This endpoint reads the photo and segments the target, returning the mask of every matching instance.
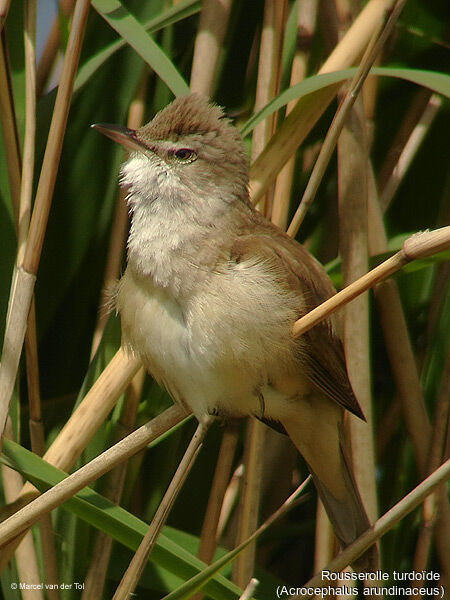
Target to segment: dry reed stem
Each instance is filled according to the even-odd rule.
[[[288,235],[295,236],[315,196],[335,147],[340,133],[372,66],[383,47],[388,37],[391,33],[402,10],[406,0],[398,0],[390,13],[386,13],[387,20],[381,20],[370,40],[360,64],[353,78],[348,91],[338,109],[329,128],[303,195],[295,214],[287,231]]]
[[[265,0],[259,52],[258,69],[254,110],[256,112],[263,108],[279,91],[280,80],[281,56],[285,16],[287,9],[286,0]],[[251,163],[260,154],[274,132],[276,123],[276,113],[272,113],[269,117],[258,124],[253,131],[251,153]],[[270,212],[270,191],[258,202],[258,209],[267,217]]]
[[[409,338],[407,327],[396,283],[388,280],[374,290],[375,297],[394,379],[399,395],[406,426],[413,445],[415,459],[419,472],[423,477],[426,473],[426,458],[428,454],[428,443],[431,433],[431,428],[426,410],[414,356]],[[376,255],[387,251],[387,240],[379,205],[376,199],[373,181],[369,198],[369,247],[371,256]]]
[[[208,565],[211,561],[217,546],[217,534],[220,514],[228,484],[230,480],[230,475],[239,434],[239,428],[236,421],[231,421],[224,430],[213,480],[204,519],[200,537],[200,542],[197,557]]]
[[[265,426],[254,418],[248,419],[244,452],[244,471],[239,508],[238,530],[236,540],[236,546],[250,537],[257,527],[259,514],[263,466],[263,453],[266,430]],[[233,581],[243,589],[254,573],[256,548],[254,544],[239,554],[233,566]]]
[[[335,0],[321,0],[319,7],[318,13],[319,29],[323,37],[324,49],[328,55],[330,54],[338,44],[339,40],[339,23],[336,4]]]
[[[60,49],[60,18],[58,14],[54,20],[41,55],[37,68],[36,85],[36,91],[38,98],[42,95],[50,73],[54,65],[58,50]],[[72,9],[75,0],[61,0],[59,3],[58,10],[68,17]]]
[[[36,135],[36,6],[36,0],[28,0],[25,4],[24,35],[25,65],[25,133],[24,137],[20,203],[19,210],[17,264],[22,264],[29,227],[30,220],[33,185]],[[35,302],[33,296],[27,322],[25,341],[27,384],[29,407],[29,424],[31,447],[32,451],[40,456],[44,454],[45,440],[43,425],[41,419],[41,404],[39,380]],[[49,518],[40,523],[43,552],[44,569],[47,576],[46,583],[57,583],[56,555],[53,542],[53,534]],[[56,600],[59,596],[58,589],[49,589],[49,596]]]
[[[32,586],[36,586],[36,589],[28,589],[22,590],[23,595],[21,597],[25,600],[44,600],[43,592],[38,587],[42,580],[38,568],[33,538],[30,530],[24,537],[15,552],[18,580],[26,583]],[[7,502],[13,501],[24,484],[19,473],[1,464],[0,470],[3,482],[2,484],[6,503]]]
[[[89,6],[89,0],[78,0],[75,9],[55,104],[32,216],[23,262],[15,271],[10,295],[7,324],[5,333],[0,371],[0,435],[3,433],[24,339],[27,318],[29,313],[36,274],[42,248],[54,186],[71,99],[73,82],[79,58]]]
[[[397,163],[401,152],[403,148],[424,111],[432,94],[428,89],[421,88],[416,91],[410,104],[405,110],[405,114],[399,127],[395,134],[390,147],[387,151],[377,177],[377,188],[381,194]]]
[[[367,120],[368,128],[369,148],[373,139],[373,129],[374,125],[373,122],[375,115],[377,97],[379,86],[379,78],[369,74],[362,88],[362,97],[365,115]],[[375,67],[379,66],[383,60],[381,54],[376,60],[374,64]]]
[[[156,542],[157,538],[190,471],[201,448],[205,436],[213,421],[213,417],[208,416],[200,421],[185,453],[163,497],[144,537],[119,584],[112,600],[127,600],[133,593]]]
[[[116,198],[115,210],[109,240],[100,304],[97,321],[94,331],[91,352],[91,359],[94,355],[100,342],[109,314],[105,307],[108,305],[108,299],[111,285],[119,278],[122,266],[122,260],[128,232],[128,210],[126,200],[126,192],[123,188],[119,188]],[[142,125],[145,112],[145,104],[149,74],[148,66],[146,64],[142,69],[141,77],[136,88],[136,92],[128,110],[127,127],[131,129],[137,129]]]
[[[40,456],[44,455],[45,443],[45,438],[42,417],[40,392],[36,326],[36,319],[35,300],[33,296],[27,323],[27,328],[25,336],[26,369],[27,371],[27,387],[29,406],[29,427],[31,447],[32,451]]]
[[[50,515],[44,515],[38,522],[38,526],[40,531],[42,554],[43,566],[45,577],[45,582],[50,585],[46,590],[48,600],[59,600],[60,597],[58,587],[59,581],[59,577],[56,550],[55,547],[55,536],[51,520]],[[29,531],[25,536],[25,539],[29,535]],[[21,489],[20,487],[17,492],[20,493]],[[54,588],[50,587],[55,584]]]
[[[436,469],[444,458],[445,444],[447,425],[450,413],[449,401],[450,395],[450,352],[448,352],[440,388],[434,413],[433,424],[428,460],[428,474]],[[439,516],[439,502],[437,497],[439,493],[445,497],[446,491],[444,486],[442,489],[429,496],[424,503],[422,513],[422,523],[420,528],[415,550],[413,565],[414,570],[420,571],[427,568],[432,543],[433,531]],[[413,586],[421,588],[420,582],[416,582]],[[441,503],[441,510],[445,503]]]
[[[71,416],[43,457],[47,462],[64,471],[69,471],[109,412],[141,366],[140,360],[128,357],[123,350],[119,350],[102,373]],[[0,552],[0,572],[8,562],[18,542],[18,539]],[[25,498],[29,501],[40,494],[31,484],[26,483],[18,499],[19,505]]]
[[[255,104],[255,110],[262,108],[278,93],[280,82],[280,76],[283,25],[287,8],[287,0],[265,0],[262,30],[260,44]],[[257,526],[262,487],[263,459],[263,446],[266,432],[263,424],[251,418],[247,423],[247,431],[244,450],[244,474],[243,485],[239,507],[239,514],[236,544],[248,538]],[[254,573],[255,553],[254,545],[241,552],[234,563],[233,578],[239,587],[244,588]],[[276,122],[274,113],[269,118],[258,124],[253,133],[252,146],[252,157],[257,156],[274,132]],[[270,204],[268,194],[261,200],[259,208],[263,213],[267,214]]]
[[[2,31],[0,42],[0,111],[1,127],[4,145],[11,200],[13,210],[14,220],[17,225],[18,221],[20,198],[21,157],[14,103],[12,85],[9,65],[5,31]]]
[[[104,452],[44,493],[36,498],[26,506],[0,524],[0,545],[6,544],[31,526],[43,515],[48,513],[91,483],[122,462],[126,460],[144,448],[151,442],[185,419],[189,415],[180,405],[174,405]]]
[[[25,86],[25,130],[23,146],[23,152],[20,199],[18,226],[18,239],[17,264],[22,264],[29,227],[31,211],[35,155],[36,119],[36,25],[36,0],[26,0],[25,5],[24,32]]]
[[[342,261],[343,286],[349,285],[368,270],[368,183],[367,178],[368,148],[367,124],[365,119],[362,96],[360,96],[350,112],[347,122],[344,126],[337,144],[338,176],[339,250]],[[344,343],[347,372],[354,392],[366,418],[367,424],[350,414],[346,414],[344,423],[351,445],[352,464],[359,491],[370,522],[374,522],[378,515],[374,437],[374,424],[372,411],[369,318],[369,299],[366,293],[360,296],[351,303],[346,305],[344,311]],[[351,598],[351,595],[343,594],[343,598]],[[366,582],[365,587],[370,587],[371,582]],[[374,599],[378,598],[377,594],[372,594]],[[378,554],[378,563],[376,567],[380,567]],[[355,581],[351,585],[355,587]]]
[[[338,141],[338,187],[339,231],[340,235],[339,246],[342,263],[343,285],[348,285],[367,272],[368,263],[367,214],[367,144],[366,127],[361,98],[351,112]],[[352,458],[355,475],[369,519],[373,522],[378,514],[375,479],[375,456],[373,444],[373,428],[370,367],[369,311],[368,295],[362,295],[344,309],[344,344],[348,374],[354,391],[367,420],[367,424],[348,415],[347,420],[352,448]],[[369,434],[367,425],[371,428]]]
[[[397,396],[395,396],[383,414],[378,424],[378,428],[376,438],[376,445],[378,458],[380,458],[386,450],[387,446],[395,432],[399,424],[401,413],[401,407],[400,402]]]
[[[35,274],[39,263],[54,187],[71,100],[73,84],[81,50],[85,27],[89,10],[89,0],[77,0],[75,7],[68,41],[50,127],[38,185],[23,264],[26,271]]]
[[[398,390],[407,431],[411,441],[416,464],[421,476],[425,476],[431,435],[431,427],[426,410],[415,360],[410,342],[406,323],[396,283],[392,281],[385,281],[374,290],[386,346],[395,383]],[[372,255],[387,251],[387,240],[380,208],[377,200],[374,180],[371,176],[369,191],[369,248]],[[436,543],[442,568],[440,574],[450,582],[450,569],[448,549],[448,539],[450,539],[450,508],[448,498],[444,496],[441,503],[440,527],[436,531]],[[417,235],[410,238],[413,244]],[[449,227],[437,231],[445,232]]]
[[[28,532],[17,549],[15,554],[18,576],[19,581],[25,582],[33,585],[39,585],[41,581],[38,566],[32,533]],[[23,485],[23,481],[21,475],[17,472],[2,464],[0,468],[4,494],[6,504],[14,501]],[[38,588],[35,590],[24,590],[23,598],[29,600],[34,600],[37,596],[38,600],[43,600],[43,592]],[[13,439],[11,420],[9,418],[5,430],[5,436],[9,439]]]
[[[250,176],[250,188],[253,203],[257,203],[284,165],[294,153],[334,97],[340,85],[336,84],[317,93],[312,96],[308,95],[298,101],[296,106],[277,131],[265,149],[252,166]],[[320,74],[346,68],[352,65],[362,54],[374,32],[382,21],[386,10],[392,5],[392,0],[370,0],[355,20],[353,24],[325,62],[319,72]]]
[[[344,285],[346,285],[367,271],[367,185],[364,158],[367,152],[366,127],[361,114],[360,101],[351,110],[348,120],[337,142],[338,184],[339,249],[341,253]],[[367,319],[368,301],[367,297],[362,296],[344,308],[344,342],[348,374],[359,401],[372,428],[371,412],[368,353],[368,326]],[[355,475],[368,514],[374,519],[377,513],[369,509],[369,505],[373,509],[376,503],[373,469],[373,463],[366,472],[365,465],[368,457],[367,446],[367,426],[360,427],[350,416],[346,415],[346,427],[350,441]],[[334,532],[320,499],[317,499],[317,513],[315,538],[317,545],[315,549],[315,569],[323,568],[332,558],[338,550]],[[325,29],[322,16],[322,29],[327,32],[330,39],[341,39],[351,24],[353,15],[347,1],[321,3],[321,12],[326,8],[328,21]]]
[[[317,307],[296,322],[292,328],[292,335],[296,338],[304,333],[327,317],[327,316],[371,287],[375,286],[411,261],[427,257],[446,249],[450,248],[450,225],[433,231],[418,232],[403,242],[401,250]]]
[[[191,72],[190,87],[192,92],[196,92],[207,96],[211,96],[213,92],[214,80],[216,73],[219,57],[225,36],[227,28],[232,4],[232,0],[203,0],[198,31],[195,42],[193,59]]]
[[[0,32],[2,31],[4,23],[5,23],[8,13],[10,5],[10,0],[0,0]]]
[[[388,531],[399,521],[420,504],[424,501],[427,496],[434,491],[436,487],[444,483],[450,476],[450,459],[444,463],[376,521],[374,525],[343,550],[340,554],[327,565],[326,569],[332,572],[339,572],[360,556],[383,535]],[[326,578],[323,578],[321,573],[318,573],[306,583],[304,584],[303,589],[308,588],[320,588],[327,584]],[[301,594],[290,598],[296,599],[312,598],[312,594]]]
[[[9,410],[9,405],[14,386],[24,339],[28,316],[32,300],[36,276],[27,272],[21,267],[16,266],[13,272],[10,299],[6,321],[5,334],[0,367],[0,438],[2,438]]]
[[[387,209],[410,166],[442,104],[441,98],[434,93],[430,98],[425,109],[419,119],[411,134],[405,144],[390,177],[387,181],[379,198],[380,206],[384,213]]]
[[[255,578],[252,578],[249,582],[245,588],[243,593],[240,597],[239,600],[249,600],[254,597],[253,596],[254,593],[256,589],[259,584],[259,580]]]
[[[310,50],[315,30],[318,2],[318,0],[303,0],[300,11],[297,4],[298,13],[297,18],[297,44],[292,63],[290,82],[290,86],[297,84],[306,77],[309,59]],[[272,222],[285,231],[287,223],[293,175],[295,164],[295,157],[291,157],[276,178],[271,218]],[[296,104],[296,101],[291,101],[286,107],[286,116],[291,112]]]
[[[96,600],[102,597],[113,541],[110,536],[98,530],[94,540],[91,561],[86,575],[84,588],[82,594],[82,600]],[[114,438],[114,442],[118,442],[131,432],[135,422],[145,376],[145,371],[143,366],[134,377],[127,389],[119,421],[116,427]],[[120,504],[128,463],[123,463],[109,473],[103,495],[116,504]]]
[[[27,330],[25,336],[25,343],[27,378],[27,385],[29,405],[29,427],[31,447],[32,451],[40,456],[44,455],[45,447],[45,438],[43,424],[41,418],[41,408],[39,384],[38,359],[37,349],[35,303],[33,297],[27,325]],[[59,600],[58,584],[59,580],[53,529],[51,520],[47,514],[39,521],[38,525],[40,530],[43,566],[46,584],[56,584],[54,588],[50,587],[46,590],[49,600]],[[22,486],[18,491],[20,495]]]
[[[217,530],[216,543],[219,541],[231,516],[234,507],[236,503],[244,472],[244,468],[241,463],[234,471],[226,490],[221,508]]]

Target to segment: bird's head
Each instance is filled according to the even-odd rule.
[[[121,168],[121,181],[129,190],[131,201],[150,202],[159,198],[174,198],[179,200],[184,196],[201,203],[204,197],[216,197],[221,202],[228,202],[238,199],[247,200],[248,164],[244,144],[240,134],[225,115],[221,108],[209,102],[206,98],[195,93],[176,99],[162,110],[147,125],[135,130],[119,126],[99,124],[92,126],[130,151],[130,156]]]

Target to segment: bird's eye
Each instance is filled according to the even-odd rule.
[[[180,148],[174,152],[174,156],[181,162],[191,162],[197,158],[197,157],[196,153],[192,150],[188,148]]]

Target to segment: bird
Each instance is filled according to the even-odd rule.
[[[127,244],[127,266],[114,291],[113,305],[120,317],[123,347],[140,358],[152,377],[165,388],[174,401],[190,409],[199,420],[206,414],[223,418],[252,416],[288,434],[305,461],[340,544],[343,549],[371,526],[353,474],[349,443],[342,425],[345,411],[365,419],[347,375],[340,322],[335,313],[295,340],[291,332],[294,322],[336,293],[322,265],[299,243],[264,217],[249,200],[249,166],[244,140],[223,109],[202,95],[193,93],[176,98],[141,128],[131,129],[117,125],[97,124],[92,126],[130,152],[120,171],[120,184],[126,191],[131,222]],[[377,569],[378,555],[374,545],[352,565],[359,570]]]

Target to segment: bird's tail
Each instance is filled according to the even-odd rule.
[[[304,408],[293,418],[283,419],[282,423],[292,441],[304,458],[311,473],[319,495],[328,515],[339,543],[344,549],[371,526],[365,510],[354,478],[342,424],[342,410],[328,401],[324,403],[318,401],[311,410],[314,414],[314,420],[309,422],[308,407]],[[352,564],[354,568],[361,571],[374,571],[379,568],[379,556],[377,546],[372,546]]]

